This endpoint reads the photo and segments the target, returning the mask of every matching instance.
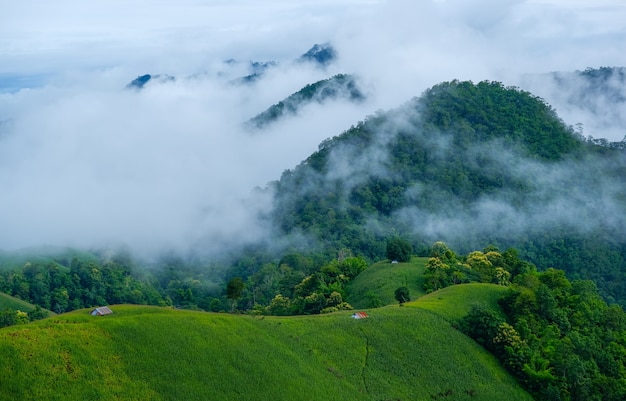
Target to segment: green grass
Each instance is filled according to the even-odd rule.
[[[393,294],[398,287],[405,286],[409,288],[411,299],[415,299],[425,294],[423,287],[423,276],[427,260],[427,258],[421,258],[413,257],[411,261],[407,263],[399,263],[393,264],[388,261],[383,261],[375,263],[359,274],[347,287],[347,301],[356,308],[365,308],[370,307],[370,297],[368,297],[368,293],[377,297],[383,305],[398,304]]]
[[[85,310],[71,312],[26,325],[0,329],[0,400],[334,400],[419,400],[442,399],[467,400],[531,400],[490,354],[452,327],[446,319],[421,308],[391,306],[367,311],[371,318],[362,320],[350,319],[350,311],[316,316],[282,317],[257,317],[207,313],[138,306],[113,306],[114,315],[93,317]]]
[[[429,294],[406,304],[409,307],[417,307],[431,311],[453,322],[456,322],[468,314],[473,305],[481,304],[501,313],[501,309],[497,301],[508,291],[507,287],[499,286],[494,284],[478,283],[470,283],[468,284],[454,285]]]
[[[18,310],[25,312],[30,312],[34,310],[36,306],[32,304],[4,293],[0,292],[0,310],[7,308]],[[48,311],[49,315],[54,315],[54,312]]]
[[[455,286],[423,296],[422,281],[426,258],[415,258],[409,263],[380,262],[368,267],[349,286],[349,301],[358,308],[369,302],[368,291],[389,306],[368,310],[369,320],[350,319],[351,311],[325,315],[288,317],[258,317],[197,312],[145,306],[113,306],[114,315],[93,317],[84,309],[29,324],[0,329],[0,400],[289,400],[528,400],[532,399],[498,363],[496,358],[451,326],[467,313],[473,303],[482,303],[497,308],[497,300],[507,288],[484,284],[471,284]],[[413,300],[403,307],[397,307],[393,293],[398,286],[408,286]]]
[[[0,310],[7,308],[19,310],[27,312],[34,310],[35,306],[27,302],[11,296],[5,293],[0,293]]]

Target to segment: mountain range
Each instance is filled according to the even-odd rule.
[[[594,279],[607,299],[624,304],[626,292],[626,197],[626,156],[623,150],[624,142],[602,142],[584,137],[572,127],[565,124],[550,105],[531,93],[496,82],[451,81],[439,84],[398,108],[371,116],[339,135],[323,142],[317,151],[293,169],[285,171],[279,180],[271,184],[274,195],[274,208],[269,220],[277,230],[277,235],[292,238],[296,247],[315,246],[333,252],[346,248],[374,260],[383,258],[386,239],[397,234],[409,238],[418,254],[440,239],[463,252],[493,244],[503,249],[513,246],[540,268],[556,267],[567,271],[572,277]]]

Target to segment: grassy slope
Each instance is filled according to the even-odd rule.
[[[11,296],[5,293],[0,292],[0,310],[7,308],[19,310],[26,312],[29,312],[35,309],[35,305],[31,304],[27,302]]]
[[[496,311],[501,311],[498,301],[505,293],[509,289],[506,287],[483,283],[472,283],[466,284],[451,286],[424,296],[414,301],[406,304],[410,307],[417,307],[431,311],[453,322],[457,321],[464,317],[470,310],[473,305],[478,304],[485,305]]]
[[[263,400],[398,400],[447,399],[464,400],[527,400],[531,399],[497,363],[493,357],[468,338],[452,328],[447,320],[427,310],[392,306],[368,311],[371,319],[353,320],[348,312],[317,316],[259,318],[134,306],[117,306],[112,316],[90,317],[84,309],[26,325],[0,329],[0,399],[88,400]]]
[[[18,310],[25,312],[30,312],[35,309],[35,305],[9,295],[5,293],[0,292],[0,310],[7,308]],[[48,311],[49,315],[55,315],[55,313]]]
[[[370,291],[379,297],[383,305],[388,305],[397,303],[394,297],[394,291],[400,286],[408,286],[412,300],[424,295],[423,284],[423,276],[426,264],[428,258],[420,258],[414,257],[410,262],[393,264],[388,261],[383,261],[375,263],[358,275],[349,285],[347,289],[348,293],[347,297],[347,301],[356,308],[365,308],[369,306],[369,301],[366,295]]]

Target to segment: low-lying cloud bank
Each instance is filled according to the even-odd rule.
[[[128,3],[124,1],[88,2],[65,0],[52,4],[42,0],[28,5],[17,2],[4,7],[0,20],[0,200],[0,250],[45,244],[86,247],[120,243],[146,254],[172,248],[183,251],[197,248],[213,254],[223,251],[227,244],[267,240],[270,231],[256,218],[271,208],[271,192],[260,189],[311,154],[324,139],[338,134],[376,110],[395,107],[440,81],[454,79],[492,79],[532,89],[553,88],[523,79],[524,74],[581,70],[589,67],[626,65],[626,56],[621,50],[626,34],[626,6],[619,1],[580,2],[562,1],[482,0],[469,5],[462,0],[400,1],[353,0],[288,3],[277,1],[260,3],[247,0],[198,3],[193,1]],[[242,128],[242,123],[307,84],[339,73],[355,73],[371,94],[362,104],[339,101],[308,105],[295,117],[286,119],[257,135]],[[569,125],[581,122],[591,135],[617,141],[624,137],[623,105],[602,104],[581,114],[556,90],[538,93],[555,106]],[[324,68],[292,61],[314,44],[328,41],[337,49],[338,60]],[[246,60],[278,62],[252,85],[232,85],[231,80],[249,73]],[[140,91],[123,89],[133,78],[144,73],[173,75],[176,80],[151,83]],[[231,58],[245,63],[224,63]]]

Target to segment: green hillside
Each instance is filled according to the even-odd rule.
[[[356,308],[366,308],[393,304],[397,303],[394,297],[394,292],[398,287],[405,286],[409,289],[411,298],[414,299],[424,294],[423,283],[423,277],[427,258],[419,258],[415,257],[408,263],[391,263],[387,260],[375,263],[362,272],[352,281],[347,285],[347,302]]]
[[[17,310],[24,312],[30,312],[35,310],[36,306],[32,304],[19,299],[4,293],[0,292],[0,310],[7,308]],[[47,311],[49,314],[54,315],[54,312]]]
[[[594,279],[606,300],[626,305],[626,231],[626,200],[623,195],[626,184],[626,156],[619,146],[598,146],[597,141],[586,139],[561,120],[551,106],[530,93],[495,82],[485,81],[479,83],[452,81],[438,84],[401,107],[370,116],[339,135],[324,141],[317,151],[274,183],[274,210],[270,221],[285,237],[299,239],[304,234],[330,255],[344,248],[373,261],[384,259],[387,238],[400,236],[409,240],[418,255],[424,256],[432,243],[442,240],[462,254],[492,244],[500,249],[517,248],[521,256],[542,269],[552,267],[566,271],[570,278]]]
[[[84,309],[26,325],[0,329],[0,400],[7,400],[246,400],[420,400],[425,399],[486,400],[527,400],[531,399],[499,365],[492,356],[467,337],[452,328],[446,320],[428,311],[417,308],[387,307],[368,311],[370,319],[352,320],[349,312],[303,317],[254,317],[183,311],[157,307],[115,306],[113,315],[92,318]]]
[[[346,99],[352,102],[360,102],[365,100],[365,96],[359,87],[354,76],[345,74],[339,74],[327,79],[323,80],[307,85],[298,91],[279,102],[271,106],[261,113],[247,121],[246,125],[252,128],[264,128],[286,116],[295,115],[306,105],[315,102],[322,103],[330,99]]]
[[[431,311],[453,322],[457,322],[469,313],[473,305],[483,305],[495,311],[500,311],[498,300],[504,296],[508,291],[508,287],[484,283],[468,283],[470,284],[454,285],[426,295],[412,302],[406,304],[407,307],[416,307]]]

